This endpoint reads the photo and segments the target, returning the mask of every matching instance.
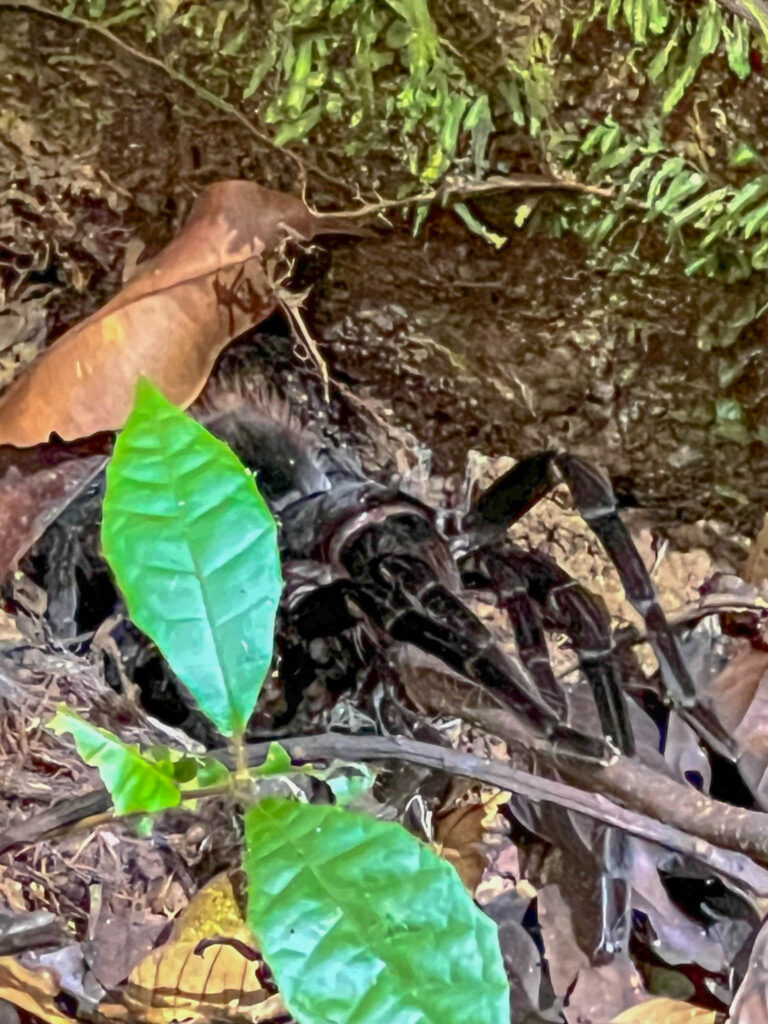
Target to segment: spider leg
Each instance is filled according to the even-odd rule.
[[[541,611],[546,626],[563,631],[569,637],[593,693],[603,732],[624,755],[633,756],[635,746],[615,654],[610,618],[603,604],[550,559],[543,555],[528,553],[508,542],[501,543],[472,553],[461,562],[462,570],[473,570],[486,574],[488,585],[500,595],[502,605],[508,613],[518,638],[522,636],[525,646],[519,646],[520,657],[538,681],[555,687],[564,699],[552,672],[541,626]]]
[[[563,724],[559,714],[542,697],[523,668],[501,649],[488,629],[435,575],[431,567],[416,557],[399,555],[383,556],[372,568],[375,577],[388,592],[380,607],[387,609],[379,621],[381,626],[393,639],[409,643],[437,657],[450,667],[494,693],[536,734],[568,753],[592,761],[603,762],[612,758],[610,750],[602,741]]]
[[[524,459],[496,481],[481,495],[467,518],[467,527],[478,546],[497,537],[541,499],[562,477],[569,489],[582,517],[599,539],[617,570],[628,600],[644,619],[648,640],[658,659],[664,684],[672,699],[688,712],[714,747],[732,757],[734,752],[733,741],[711,711],[699,703],[695,687],[670,627],[658,602],[652,581],[627,528],[619,516],[612,487],[605,473],[587,461],[576,456],[549,450]]]

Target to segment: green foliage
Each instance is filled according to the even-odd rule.
[[[603,242],[614,228],[625,226],[634,206],[645,224],[657,221],[662,225],[669,240],[685,259],[687,274],[701,272],[736,280],[768,266],[768,174],[760,174],[741,185],[710,182],[706,174],[684,157],[667,154],[658,135],[650,139],[629,134],[610,117],[587,134],[574,161],[577,166],[584,166],[589,179],[602,186],[613,185],[616,190],[616,206],[625,211],[621,220],[616,209],[606,216],[603,201],[593,200],[591,215],[583,207],[573,225],[591,243]],[[747,163],[755,157],[750,147],[743,147],[737,153],[737,162]]]
[[[150,383],[141,381],[135,407],[118,439],[108,470],[102,529],[103,548],[135,623],[153,639],[211,721],[225,736],[241,736],[252,712],[272,657],[274,624],[282,585],[275,523],[251,475],[228,448],[166,400]]]
[[[138,746],[126,744],[107,730],[93,726],[62,703],[47,726],[58,735],[68,732],[73,736],[78,753],[87,764],[97,768],[104,783],[112,798],[117,814],[153,812],[176,806],[180,800],[180,792],[169,765],[152,762],[140,752]]]
[[[509,1022],[509,993],[494,924],[473,904],[454,870],[400,826],[336,808],[268,798],[247,811],[245,820],[247,849],[245,864],[248,880],[248,920],[291,1012],[306,1024],[385,1024],[401,1019],[426,1024],[466,1024],[470,1019],[490,1024]]]

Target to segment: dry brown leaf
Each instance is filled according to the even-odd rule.
[[[46,529],[99,471],[106,460],[99,450],[106,452],[110,446],[109,435],[100,435],[104,443],[95,438],[69,446],[56,443],[21,452],[11,447],[0,447],[0,580],[16,567],[19,560]]]
[[[484,845],[484,835],[489,828],[500,807],[508,801],[510,795],[499,790],[470,785],[466,786],[463,796],[451,806],[440,811],[435,817],[435,840],[439,845],[439,854],[453,865],[469,892],[474,894],[483,874],[487,861]]]
[[[675,999],[661,997],[651,999],[624,1011],[612,1020],[610,1024],[715,1024],[717,1017],[716,1011],[704,1009]]]
[[[253,182],[233,180],[210,185],[199,197],[182,231],[159,255],[141,266],[138,272],[108,304],[57,340],[0,398],[0,443],[26,447],[47,442],[52,431],[66,441],[121,427],[133,403],[137,378],[148,375],[172,402],[186,408],[200,392],[219,352],[236,336],[271,314],[277,299],[262,258],[289,236],[308,240],[324,231],[347,231],[339,221],[329,222],[311,212],[299,198],[263,188]]]
[[[99,1010],[108,1019],[136,1024],[167,1024],[182,1019],[188,1024],[205,1024],[212,1021],[268,1022],[276,1018],[289,1019],[285,1007],[256,951],[252,960],[240,949],[252,949],[253,938],[241,915],[230,878],[224,874],[215,878],[194,897],[175,923],[168,941],[145,957],[132,971],[125,986],[100,1005]],[[217,942],[200,949],[201,940],[228,939],[241,946]]]
[[[61,1014],[53,1000],[60,994],[59,980],[55,972],[46,968],[33,969],[25,967],[12,957],[0,957],[0,998],[50,1024],[72,1024],[72,1018]]]

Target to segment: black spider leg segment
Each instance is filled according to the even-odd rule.
[[[542,609],[545,626],[565,633],[570,640],[592,690],[603,732],[621,753],[631,757],[635,751],[634,739],[629,719],[616,657],[609,615],[602,603],[550,559],[543,555],[526,552],[509,542],[502,543],[474,552],[460,563],[463,570],[481,566],[500,595],[517,634],[529,635],[539,647],[520,648],[520,657],[538,681],[547,677],[541,666],[545,660],[552,683],[556,688],[541,628],[531,629],[530,623],[539,621]],[[514,604],[510,603],[508,596],[510,585],[515,587]],[[520,623],[520,615],[528,621]]]
[[[463,585],[471,589],[488,590],[494,594],[500,606],[506,612],[512,626],[520,659],[532,677],[541,696],[562,721],[568,716],[568,704],[563,690],[554,676],[547,648],[539,609],[531,599],[525,579],[520,575],[505,544],[503,551],[500,547],[479,549],[458,563]]]
[[[615,496],[609,480],[602,470],[577,456],[550,450],[525,458],[496,481],[480,497],[465,523],[479,544],[503,531],[532,507],[558,482],[558,474],[564,479],[583,518],[599,539],[616,568],[628,599],[645,621],[648,640],[658,659],[664,684],[671,697],[694,718],[714,747],[732,754],[733,742],[710,710],[698,704],[696,690],[669,625],[657,600],[652,581],[624,523],[618,515]]]
[[[601,763],[611,759],[611,753],[602,741],[582,733],[562,723],[558,715],[543,699],[521,669],[502,651],[485,625],[450,591],[436,577],[430,566],[413,556],[385,555],[371,566],[373,583],[379,582],[379,626],[395,640],[409,643],[438,658],[451,668],[496,694],[534,733],[570,755]]]
[[[617,955],[628,954],[631,934],[632,916],[632,891],[629,879],[632,852],[631,837],[621,829],[607,826],[603,831],[601,857],[602,868],[600,876],[601,895],[601,932],[593,960],[597,962],[610,960]]]

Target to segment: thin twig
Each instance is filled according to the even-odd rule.
[[[438,201],[443,205],[448,205],[455,198],[511,191],[572,191],[609,199],[617,198],[618,190],[612,187],[603,187],[566,179],[555,179],[535,174],[513,174],[504,176],[493,175],[481,181],[474,181],[448,176],[438,189],[431,189],[400,199],[383,199],[372,202],[366,202],[353,211],[321,211],[310,208],[313,213],[327,218],[342,217],[348,219],[380,214],[387,210],[403,208],[422,203]],[[635,209],[646,210],[648,206],[637,199],[627,198],[627,204]]]
[[[504,761],[479,758],[468,753],[400,737],[361,736],[333,733],[284,739],[279,740],[295,761],[334,760],[361,761],[405,761],[481,781],[535,801],[548,801],[691,856],[758,895],[768,895],[768,872],[750,859],[750,854],[768,862],[768,815],[724,805],[625,758],[606,768],[580,766],[572,771],[595,792],[512,768]],[[95,790],[71,801],[64,801],[0,834],[0,851],[68,830],[83,818],[108,811],[111,802],[106,790]],[[246,746],[248,764],[261,764],[269,751],[270,740]],[[506,717],[494,709],[492,732],[504,738]],[[632,810],[606,797],[607,792],[633,803]],[[225,750],[214,753],[231,768],[231,755]]]

